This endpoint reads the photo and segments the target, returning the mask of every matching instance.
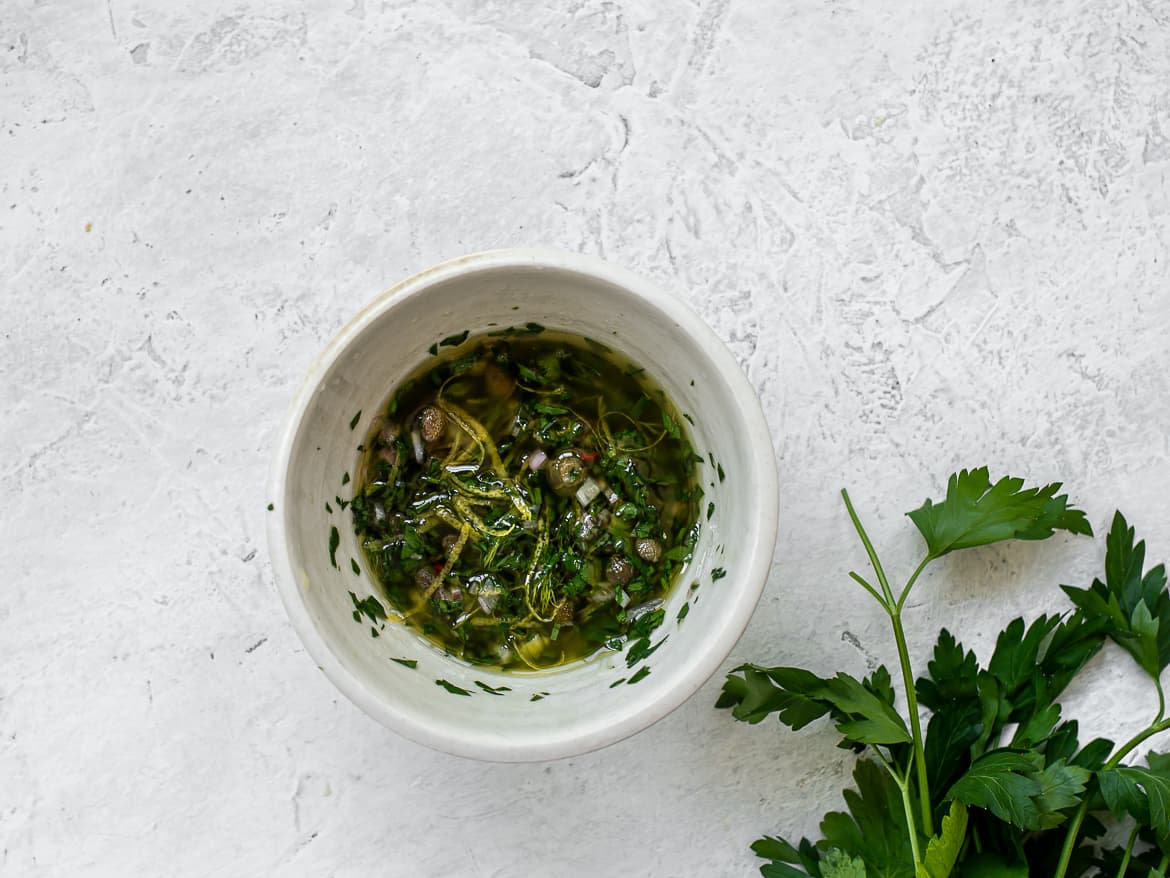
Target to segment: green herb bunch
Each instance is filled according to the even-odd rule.
[[[925,556],[901,589],[894,589],[845,491],[844,504],[868,555],[874,579],[849,574],[889,616],[898,655],[906,709],[900,713],[890,673],[883,665],[862,681],[842,672],[826,678],[798,668],[743,665],[729,675],[716,706],[731,709],[736,719],[755,724],[772,714],[795,731],[826,715],[844,737],[840,745],[861,755],[853,774],[856,787],[843,792],[847,810],[824,815],[819,842],[762,837],[752,849],[769,862],[760,868],[765,878],[948,878],[1108,875],[1165,878],[1170,860],[1170,754],[1147,753],[1144,766],[1123,761],[1148,739],[1170,729],[1161,677],[1170,662],[1170,596],[1163,564],[1144,571],[1145,547],[1120,513],[1115,514],[1107,540],[1104,577],[1085,588],[1061,586],[1075,607],[1066,614],[1012,620],[1001,633],[985,667],[948,630],[941,630],[925,675],[914,678],[902,623],[906,603],[923,571],[935,560],[954,551],[1015,539],[1040,540],[1058,531],[1092,535],[1084,513],[1070,506],[1058,483],[1031,489],[1014,477],[992,482],[985,467],[951,475],[943,502],[928,501],[908,515],[926,542]],[[1062,720],[1058,697],[1107,639],[1121,647],[1151,679],[1157,700],[1149,725],[1120,746],[1100,737],[1082,744],[1076,720]]]

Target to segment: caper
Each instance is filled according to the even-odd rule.
[[[650,563],[655,563],[661,560],[663,552],[661,544],[658,540],[650,538],[643,538],[636,541],[635,546],[635,550],[639,558]]]
[[[610,560],[606,568],[606,578],[609,583],[616,585],[625,585],[632,579],[634,572],[633,566],[629,561],[622,557],[618,556],[614,556]]]
[[[441,409],[435,406],[425,406],[419,414],[419,421],[422,439],[429,444],[437,441],[445,432],[447,424],[447,417]]]
[[[553,491],[563,496],[571,494],[580,486],[586,475],[586,465],[579,451],[571,450],[566,450],[557,455],[547,464],[549,485]]]
[[[590,512],[583,512],[577,520],[575,526],[575,534],[578,540],[584,543],[589,543],[598,537],[602,527],[598,516]]]
[[[553,620],[554,624],[565,627],[573,624],[574,616],[574,611],[572,601],[565,599],[556,608],[553,615]]]

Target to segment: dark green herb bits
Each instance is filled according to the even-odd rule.
[[[451,694],[465,696],[470,696],[474,693],[468,690],[451,683],[444,679],[436,679],[435,683]]]
[[[479,680],[474,680],[475,684],[481,689],[489,694],[496,695],[502,695],[503,693],[511,691],[511,688],[507,686],[494,687]]]
[[[661,602],[690,557],[698,532],[700,490],[694,452],[678,411],[638,366],[599,346],[530,324],[522,329],[464,339],[456,351],[431,360],[398,387],[370,428],[350,510],[369,571],[407,624],[465,661],[517,670],[540,669],[577,660],[604,646],[616,650],[647,637],[662,620]]]

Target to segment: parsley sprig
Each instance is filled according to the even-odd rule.
[[[925,540],[925,557],[900,588],[893,587],[846,491],[844,505],[868,556],[873,576],[849,573],[888,615],[898,655],[905,710],[900,711],[889,671],[883,665],[862,681],[841,672],[828,678],[797,668],[743,665],[729,675],[717,704],[742,721],[756,723],[773,714],[794,731],[827,716],[843,738],[842,746],[871,757],[856,763],[853,788],[844,792],[847,811],[824,815],[819,842],[766,837],[753,844],[766,878],[949,878],[1116,875],[1165,878],[1170,862],[1170,754],[1148,753],[1145,766],[1122,764],[1145,741],[1170,728],[1161,676],[1170,664],[1170,595],[1163,565],[1145,570],[1145,547],[1120,513],[1116,513],[1106,543],[1105,575],[1086,588],[1062,587],[1075,606],[1068,614],[1013,619],[1001,633],[986,667],[946,629],[941,630],[925,675],[914,678],[902,621],[908,598],[926,567],[950,552],[1016,539],[1040,540],[1059,532],[1093,535],[1085,513],[1071,507],[1059,483],[1031,489],[1015,477],[992,481],[986,467],[952,474],[943,501],[926,503],[907,514]],[[1078,722],[1061,718],[1060,694],[1109,639],[1122,648],[1152,680],[1158,707],[1149,725],[1118,747],[1102,737],[1080,744]],[[1103,847],[1106,825],[1094,814],[1133,824],[1125,847]]]

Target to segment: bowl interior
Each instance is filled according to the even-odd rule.
[[[487,255],[441,266],[404,282],[361,312],[322,353],[296,403],[274,471],[273,561],[289,615],[317,663],[349,697],[383,723],[418,742],[462,755],[501,760],[530,760],[560,757],[603,746],[645,727],[682,702],[716,669],[744,628],[766,578],[775,538],[776,480],[772,447],[755,397],[727,350],[689,310],[624,272],[584,258],[563,256],[558,259]],[[666,601],[666,621],[653,637],[663,643],[650,657],[630,668],[623,653],[604,650],[576,664],[545,672],[517,673],[474,667],[446,654],[399,623],[373,629],[368,618],[355,622],[353,599],[382,594],[369,576],[343,502],[351,496],[360,455],[357,447],[395,385],[424,360],[435,341],[469,330],[472,334],[532,322],[600,340],[648,370],[679,407],[694,419],[690,438],[702,457],[703,519],[713,503],[691,563]]]

